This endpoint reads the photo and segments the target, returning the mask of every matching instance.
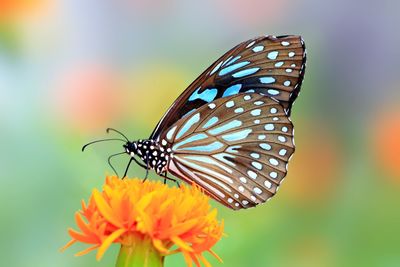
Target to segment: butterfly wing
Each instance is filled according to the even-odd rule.
[[[221,203],[233,209],[248,208],[264,202],[274,195],[286,174],[288,160],[294,151],[293,134],[293,126],[286,114],[283,107],[274,99],[254,93],[245,93],[218,99],[201,107],[194,112],[179,120],[160,136],[163,143],[167,142],[171,148],[171,158],[166,170],[177,177],[190,183],[194,182],[204,189],[207,193]]]
[[[290,109],[300,90],[301,85],[305,69],[306,57],[304,42],[300,36],[282,36],[278,37],[270,36],[265,36],[246,41],[238,45],[229,51],[214,63],[195,80],[177,99],[167,111],[154,130],[150,138],[154,140],[159,140],[160,135],[163,130],[168,128],[179,119],[192,112],[203,105],[220,98],[245,92],[253,92],[272,97],[278,101],[284,108],[286,113],[290,115]]]

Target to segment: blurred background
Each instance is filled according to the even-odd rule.
[[[113,266],[119,248],[115,244],[101,262],[96,262],[94,253],[78,258],[72,255],[86,246],[76,245],[62,253],[57,250],[69,240],[67,228],[75,225],[73,213],[80,208],[80,200],[87,198],[94,187],[101,188],[105,175],[113,173],[106,161],[108,155],[121,151],[121,144],[110,142],[91,147],[84,154],[80,150],[82,145],[91,140],[108,136],[105,127],[114,127],[121,130],[133,140],[148,137],[159,119],[174,100],[199,74],[221,55],[239,42],[264,34],[300,34],[305,39],[308,53],[308,65],[302,90],[293,110],[297,150],[289,166],[289,174],[276,197],[268,204],[235,213],[213,202],[225,222],[227,236],[218,243],[214,250],[225,260],[223,265],[208,257],[215,266],[400,266],[400,94],[399,89],[400,33],[399,1],[332,1],[307,0],[303,1],[221,0],[187,1],[181,0],[161,1],[117,0],[112,1],[78,0],[0,0],[0,161],[2,173],[0,191],[0,266]],[[184,266],[183,256],[167,257],[166,266]],[[119,170],[123,169],[129,158],[122,156],[114,162]],[[144,176],[144,171],[135,166],[130,172],[131,176]]]

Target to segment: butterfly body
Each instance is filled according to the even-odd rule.
[[[290,119],[293,104],[299,94],[305,72],[306,56],[305,44],[301,36],[263,36],[246,41],[234,47],[217,60],[207,69],[180,95],[163,116],[148,139],[128,142],[124,146],[125,152],[131,156],[127,169],[133,160],[145,169],[153,169],[161,176],[168,180],[167,172],[186,182],[198,184],[209,195],[222,204],[234,210],[249,208],[265,202],[274,196],[287,173],[288,163],[295,150],[293,125]],[[136,161],[135,156],[140,157],[144,164]]]
[[[168,163],[171,156],[171,148],[167,146],[167,142],[162,142],[162,144],[150,139],[145,140],[139,140],[132,142],[128,142],[123,146],[126,153],[133,157],[137,156],[141,159],[144,164],[143,166],[147,169],[151,169],[155,170],[158,175],[166,171],[166,167]]]

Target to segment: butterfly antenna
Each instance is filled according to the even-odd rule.
[[[114,141],[118,140],[119,141],[126,142],[126,140],[115,138],[111,138],[113,139],[105,139],[97,140],[90,142],[86,144],[82,147],[82,151],[84,151],[86,147],[92,144],[105,141]]]
[[[111,131],[113,131],[123,136],[126,140],[127,141],[129,141],[129,139],[121,132],[113,128],[107,128],[106,131],[108,133]]]
[[[121,153],[117,153],[109,156],[107,162],[108,160],[108,163],[114,172],[117,176],[118,178],[119,176],[116,170],[113,166],[111,162],[111,158],[112,158],[119,155],[124,154],[126,153],[124,152],[119,152]]]

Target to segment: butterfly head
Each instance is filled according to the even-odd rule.
[[[133,156],[137,154],[137,150],[138,146],[137,142],[135,142],[127,141],[126,144],[123,145],[125,152],[130,155]]]

